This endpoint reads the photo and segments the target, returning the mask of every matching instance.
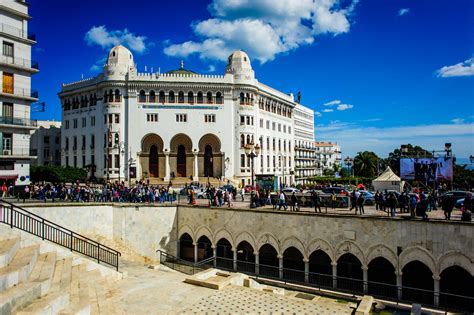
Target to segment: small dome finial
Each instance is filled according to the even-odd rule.
[[[180,65],[180,69],[184,69],[184,62],[185,61],[181,60]]]

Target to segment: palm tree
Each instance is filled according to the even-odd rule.
[[[355,156],[354,161],[354,173],[356,176],[367,177],[373,177],[377,176],[377,165],[379,158],[374,152],[364,151],[365,152],[360,152]]]

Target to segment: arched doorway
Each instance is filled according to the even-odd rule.
[[[186,151],[184,145],[180,145],[178,146],[177,155],[177,177],[186,177]]]
[[[198,247],[198,256],[197,261],[206,260],[204,259],[211,258],[213,255],[213,251],[211,242],[207,236],[204,235],[199,238],[197,243]]]
[[[149,171],[150,177],[157,177],[159,176],[158,167],[158,149],[156,145],[152,145],[150,148],[149,155]]]
[[[269,244],[265,244],[260,248],[259,253],[259,274],[275,278],[279,278],[279,265],[278,254],[276,250],[273,246]]]
[[[218,268],[224,268],[222,269],[232,270],[233,268],[233,254],[232,247],[230,243],[227,239],[223,238],[217,242],[216,249],[216,264]]]
[[[382,257],[375,257],[368,265],[368,293],[375,296],[390,297],[395,298],[397,295],[396,280],[395,269],[393,265],[386,258]]]
[[[194,262],[194,248],[193,241],[190,235],[186,233],[185,233],[180,237],[179,242],[179,258],[189,261]]]
[[[210,145],[206,145],[204,155],[204,176],[207,177],[213,177],[214,172],[213,171],[213,161],[212,148]]]
[[[309,282],[325,287],[332,288],[333,279],[332,278],[332,271],[331,258],[327,253],[322,250],[316,250],[310,255],[309,260]]]
[[[305,278],[304,270],[305,266],[303,259],[303,255],[297,248],[293,247],[289,247],[284,251],[283,256],[283,266],[284,270],[283,274],[283,278],[289,280],[299,282],[304,282]]]
[[[419,261],[415,260],[410,262],[403,267],[402,272],[402,297],[404,301],[428,304],[431,305],[433,304],[433,296],[434,282],[433,275],[430,269],[423,263]],[[426,292],[421,290],[429,290]]]
[[[255,259],[254,250],[252,246],[246,241],[241,241],[237,247],[237,270],[240,271],[252,273],[252,274],[255,273]]]
[[[447,268],[440,273],[440,291],[439,306],[457,306],[457,308],[468,311],[474,312],[474,305],[471,300],[465,298],[454,296],[455,295],[465,296],[474,299],[474,277],[467,271],[463,268],[455,265]]]
[[[354,292],[363,292],[363,274],[362,265],[359,259],[354,255],[350,253],[345,253],[338,259],[337,264],[337,286],[339,289]]]

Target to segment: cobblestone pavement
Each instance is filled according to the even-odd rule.
[[[189,308],[183,310],[182,314],[263,314],[320,314],[324,315],[343,314],[351,314],[353,310],[349,303],[321,297],[316,297],[310,301],[296,297],[294,293],[283,296],[253,289],[235,286],[229,286],[221,290],[217,291],[212,295],[201,300]]]

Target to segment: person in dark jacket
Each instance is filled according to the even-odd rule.
[[[361,215],[364,214],[364,205],[365,201],[364,194],[362,193],[360,193],[358,199],[357,197],[357,202],[356,213],[357,215],[357,206],[359,209],[359,211]]]
[[[448,198],[443,202],[442,207],[442,208],[444,212],[445,218],[446,220],[450,220],[451,216],[451,213],[454,207],[454,200],[450,199],[452,198]]]
[[[320,196],[315,192],[313,192],[312,195],[312,200],[314,207],[315,212],[317,212],[318,209],[321,214],[322,210],[321,212],[320,202],[321,204]]]
[[[293,192],[291,196],[291,205],[292,211],[296,211],[297,209],[297,198],[295,194],[295,192]]]

